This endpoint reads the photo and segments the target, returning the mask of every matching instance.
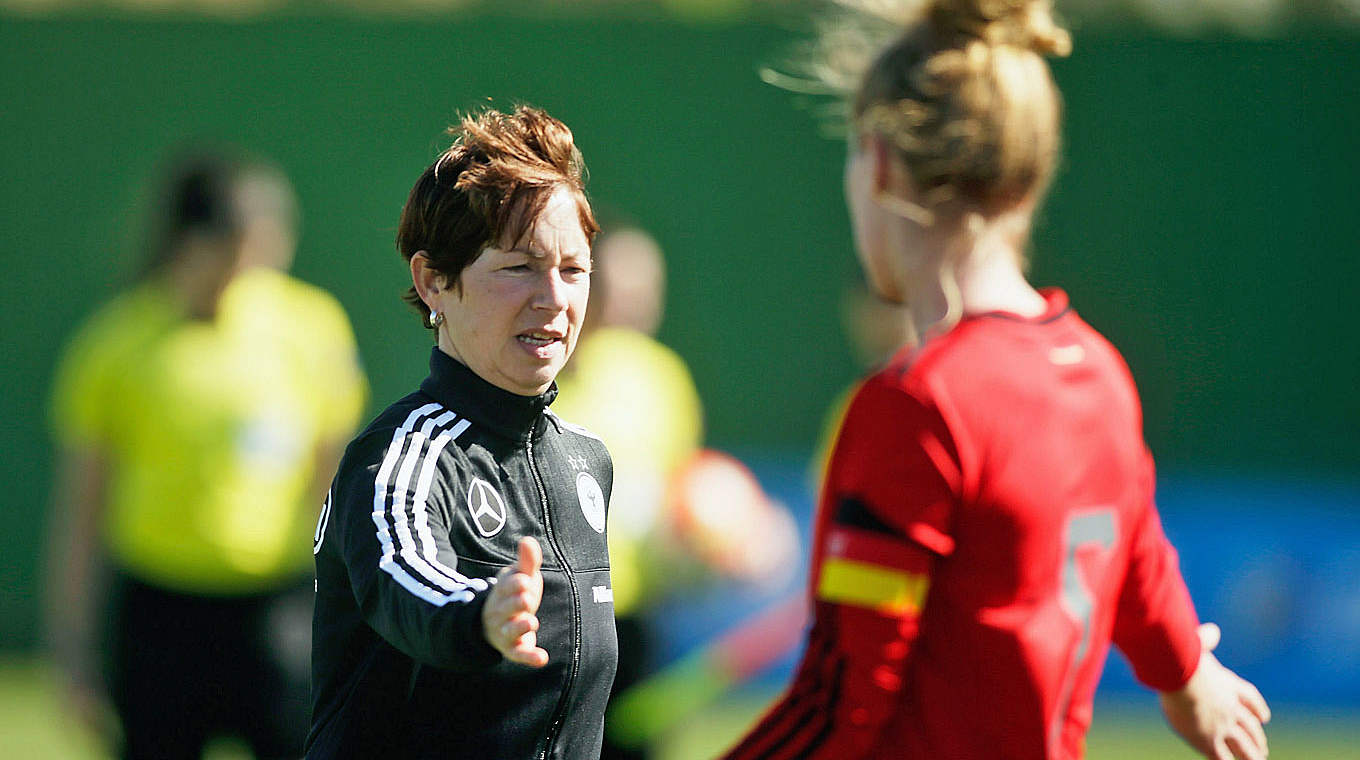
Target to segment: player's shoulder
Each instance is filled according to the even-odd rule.
[[[241,303],[242,308],[273,313],[305,330],[330,329],[336,324],[348,325],[348,319],[338,299],[326,290],[287,273],[267,267],[253,267],[236,277],[224,297]]]
[[[258,297],[277,298],[281,296],[289,298],[302,299],[323,298],[327,295],[325,291],[286,272],[270,267],[256,266],[247,268],[238,274],[229,287],[234,291],[240,291]]]
[[[862,381],[855,391],[855,396],[873,396],[920,401],[927,399],[930,395],[931,380],[950,370],[953,356],[957,353],[951,346],[954,336],[950,334],[923,344],[918,343],[908,344],[899,349],[892,357]]]
[[[474,424],[421,392],[416,391],[400,399],[380,412],[347,445],[336,472],[337,493],[347,494],[342,502],[357,496],[362,502],[370,497],[373,484],[384,478],[390,479],[401,472],[421,471],[422,462],[435,461],[452,462],[454,471],[460,469],[470,443],[475,440]],[[436,489],[427,498],[439,498]]]
[[[939,383],[947,384],[961,377],[972,376],[1009,364],[1021,348],[1016,342],[1013,328],[1017,326],[1002,317],[980,316],[966,319],[944,333],[934,337],[920,345],[898,354],[890,364],[897,369],[899,384],[912,387],[926,387]]]
[[[343,313],[343,309],[335,296],[324,288],[285,273],[277,272],[280,279],[279,286],[288,293],[297,308],[322,313],[328,316],[332,316],[337,312]]]
[[[905,346],[878,370],[865,379],[855,391],[848,413],[872,425],[878,425],[874,418],[886,417],[927,419],[951,416],[951,412],[978,384],[981,379],[1007,363],[1005,347],[996,345],[989,337],[965,323],[925,342]]]
[[[999,381],[1022,376],[1024,368],[1033,365],[1067,365],[1088,359],[1098,364],[1123,363],[1112,344],[1081,318],[1071,306],[1066,293],[1054,287],[1042,290],[1048,308],[1039,315],[1029,316],[997,311],[969,315],[948,331],[933,337],[919,347],[894,358],[905,383],[959,387],[977,384],[991,388]]]
[[[553,426],[561,431],[562,435],[572,442],[597,444],[603,446],[604,442],[602,437],[585,426],[569,421],[565,419],[550,409],[544,411]]]
[[[652,386],[661,386],[661,390],[674,385],[692,384],[688,367],[679,354],[653,337],[637,330],[619,327],[605,327],[597,329],[581,342],[573,358],[573,363],[586,374],[593,376],[604,373],[640,379]]]
[[[116,359],[127,353],[136,351],[138,346],[147,336],[155,334],[175,320],[175,311],[169,300],[162,291],[146,283],[116,295],[98,308],[85,319],[67,341],[64,357],[66,361],[82,363],[102,359]]]
[[[402,435],[419,432],[425,436],[447,427],[447,423],[458,420],[457,416],[438,402],[421,392],[415,391],[396,401],[381,411],[350,441],[341,468],[347,465],[362,466],[383,457],[387,450]]]
[[[157,328],[179,317],[168,292],[157,283],[143,283],[116,295],[93,313],[85,324],[87,330],[113,330],[117,332],[135,332],[149,328]]]
[[[614,358],[634,358],[640,355],[650,358],[660,356],[665,357],[671,354],[669,349],[651,336],[633,329],[611,326],[596,328],[581,344],[580,349],[604,354]]]
[[[603,438],[586,427],[566,420],[551,410],[545,410],[545,414],[549,417],[550,428],[559,432],[567,446],[573,449],[590,453],[602,461],[612,463],[612,459]]]
[[[1074,312],[1070,316],[1070,322],[1075,332],[1080,335],[1085,352],[1084,358],[1132,381],[1131,371],[1125,359],[1113,342]]]
[[[937,405],[929,383],[922,381],[926,376],[919,364],[919,353],[913,348],[905,348],[879,369],[868,376],[852,389],[845,407],[845,425],[877,427],[891,420],[898,421],[923,414],[934,414]]]

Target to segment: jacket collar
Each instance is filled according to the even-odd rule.
[[[430,361],[430,373],[420,386],[422,392],[436,400],[455,413],[502,436],[516,440],[536,439],[542,435],[548,423],[545,410],[557,396],[558,390],[555,382],[545,393],[535,396],[522,396],[490,384],[465,365],[446,354],[436,346],[432,350]]]

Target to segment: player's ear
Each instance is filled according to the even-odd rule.
[[[438,297],[447,287],[447,278],[433,267],[432,262],[426,252],[422,250],[413,255],[410,260],[410,269],[413,285],[418,295],[428,308],[432,310],[438,310]]]
[[[916,202],[914,187],[904,163],[883,138],[876,134],[869,133],[862,138],[865,142],[863,148],[868,154],[872,180],[872,190],[875,197],[887,195],[911,202]]]

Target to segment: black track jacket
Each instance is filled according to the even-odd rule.
[[[347,447],[315,533],[316,603],[313,627],[313,714],[307,758],[595,759],[600,755],[604,712],[618,657],[604,526],[613,466],[602,441],[546,411],[557,389],[536,397],[521,397],[493,386],[436,348],[422,388],[388,408]],[[518,539],[527,534],[542,544],[544,587],[537,643],[549,653],[549,664],[538,670],[505,661],[484,639],[480,617],[491,577],[516,560]]]

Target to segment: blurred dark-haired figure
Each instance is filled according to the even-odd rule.
[[[240,737],[259,758],[298,757],[306,735],[311,594],[309,540],[329,477],[366,401],[367,390],[349,321],[335,298],[284,273],[293,258],[297,214],[292,190],[281,172],[267,165],[210,153],[182,159],[168,174],[154,215],[151,253],[137,283],[98,310],[77,331],[58,366],[54,391],[54,423],[61,450],[48,561],[47,632],[74,711],[96,724],[106,698],[118,717],[119,729],[106,732],[125,758],[195,758],[218,735]]]

